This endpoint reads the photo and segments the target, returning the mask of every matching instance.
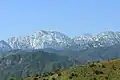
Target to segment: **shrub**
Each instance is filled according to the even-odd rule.
[[[100,73],[100,74],[104,74],[101,70]]]
[[[40,75],[36,74],[35,77],[38,77]]]
[[[74,77],[70,76],[69,75],[69,79],[72,79]]]
[[[94,76],[93,80],[97,80]]]
[[[96,71],[93,72],[97,75],[102,74],[105,74],[101,71],[96,70]]]
[[[52,80],[57,80],[54,78],[52,78]]]
[[[38,78],[36,77],[32,80],[38,80]]]
[[[97,66],[93,63],[89,65],[91,68]]]
[[[113,64],[112,67],[115,71],[116,69],[116,68]]]
[[[97,63],[100,63],[100,61],[97,61]]]
[[[102,65],[102,68],[106,68],[105,65]]]
[[[97,75],[99,75],[99,71],[95,71],[93,72]]]
[[[106,75],[105,79],[108,80],[108,77]]]
[[[49,74],[45,73],[41,76],[43,77],[47,77],[48,75]]]
[[[16,78],[12,77],[11,77],[7,80],[16,80]]]
[[[77,77],[78,75],[74,73],[72,73],[71,76],[73,77]]]
[[[59,73],[58,72],[58,76],[61,76],[63,74]]]
[[[51,76],[55,74],[52,72],[49,73],[50,77]]]

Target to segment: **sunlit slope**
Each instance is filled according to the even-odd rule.
[[[42,74],[39,74],[31,77],[31,76],[28,77],[23,80],[120,80],[120,60],[110,60],[112,61],[108,61],[98,62],[100,61],[95,62],[91,62],[85,65],[79,65],[75,67],[69,68],[71,69],[63,70],[57,70],[54,72]]]

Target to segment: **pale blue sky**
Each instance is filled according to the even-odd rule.
[[[81,35],[84,33],[92,33],[92,34],[107,30],[120,31],[120,0],[0,0],[0,39],[6,39],[11,36],[27,35],[32,33],[33,32],[41,30],[48,30],[59,31],[66,34],[70,36],[75,36]]]

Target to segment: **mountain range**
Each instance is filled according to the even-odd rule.
[[[99,33],[95,35],[85,34],[84,35],[72,38],[71,38],[64,34],[56,31],[46,31],[42,30],[37,32],[36,32],[31,35],[27,36],[12,37],[7,40],[8,41],[1,40],[0,43],[0,52],[3,52],[13,50],[18,50],[16,49],[23,50],[29,50],[40,49],[44,49],[49,48],[57,50],[67,50],[80,51],[86,49],[88,49],[94,47],[94,48],[99,47],[111,46],[112,45],[119,44],[120,42],[120,32],[116,32],[108,31]]]
[[[46,31],[43,30],[36,32],[31,35],[27,36],[12,37],[7,40],[8,41],[1,40],[0,43],[0,80],[8,80],[9,76],[16,77],[17,79],[18,80],[22,80],[23,77],[36,74],[39,73],[49,72],[53,71],[57,69],[63,69],[68,68],[74,66],[78,64],[82,64],[93,61],[109,60],[114,59],[119,59],[120,57],[120,50],[119,52],[120,46],[120,32],[114,32],[110,31],[102,32],[98,34],[95,35],[85,34],[82,36],[71,38],[66,35],[59,32],[53,31]]]

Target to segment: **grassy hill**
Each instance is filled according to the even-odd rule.
[[[30,76],[25,78],[24,80],[120,80],[120,60],[112,60],[110,61],[105,61],[101,62],[97,61],[98,62],[90,62],[85,65],[78,65],[75,67],[74,67],[64,70],[60,69],[62,70],[57,70],[54,72],[41,74],[37,74],[34,76]]]

